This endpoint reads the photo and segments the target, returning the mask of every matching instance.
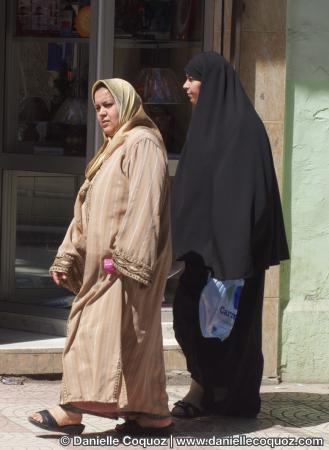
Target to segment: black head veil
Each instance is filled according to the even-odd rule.
[[[202,82],[197,104],[194,108],[189,128],[173,185],[172,208],[173,247],[175,258],[182,258],[192,254],[202,257],[204,264],[211,268],[218,279],[227,279],[246,278],[252,276],[256,270],[267,268],[289,257],[283,221],[280,199],[269,140],[263,124],[247,96],[233,67],[221,56],[214,52],[206,52],[193,57],[186,67],[186,73]]]

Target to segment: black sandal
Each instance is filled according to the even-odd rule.
[[[180,400],[175,403],[174,402],[174,407],[171,412],[171,415],[178,418],[195,418],[199,417],[204,416],[204,413],[197,407],[188,401]]]
[[[173,433],[174,428],[174,424],[172,422],[170,425],[163,427],[144,427],[138,424],[137,420],[128,420],[124,423],[116,426],[115,431],[120,435],[139,436],[143,437],[148,436],[168,436]]]
[[[85,427],[83,424],[67,425],[60,426],[55,419],[48,410],[42,410],[37,413],[41,415],[42,421],[40,422],[36,420],[31,417],[28,417],[29,422],[38,427],[48,431],[54,432],[58,432],[71,435],[78,435],[82,433]]]

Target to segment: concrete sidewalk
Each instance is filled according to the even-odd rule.
[[[191,420],[175,420],[176,427],[173,437],[161,442],[159,439],[137,440],[127,440],[123,443],[118,444],[112,431],[117,422],[106,419],[85,415],[83,421],[87,428],[82,436],[85,440],[67,441],[59,442],[60,435],[53,435],[38,429],[29,423],[26,418],[32,411],[44,409],[58,402],[59,381],[38,381],[26,379],[23,385],[8,385],[5,378],[0,384],[0,450],[13,450],[38,449],[42,450],[66,448],[73,449],[110,447],[125,448],[159,447],[166,448],[187,448],[191,447],[224,449],[241,448],[257,449],[264,448],[286,449],[290,448],[329,449],[329,385],[310,385],[290,384],[268,385],[262,386],[262,410],[258,419],[238,419],[219,417],[207,417]],[[169,386],[168,390],[171,405],[183,396],[188,386]],[[192,437],[208,439],[208,441],[179,441],[183,437]],[[321,438],[325,441],[322,446],[310,439]],[[219,438],[226,438],[226,442],[221,442]],[[240,445],[234,445],[239,440]],[[247,439],[254,439],[253,443]]]

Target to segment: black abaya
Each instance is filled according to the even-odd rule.
[[[270,145],[264,126],[246,95],[237,75],[231,65],[221,56],[211,51],[195,56],[186,66],[186,73],[202,83],[197,103],[194,108],[186,140],[173,185],[172,208],[173,251],[176,258],[186,260],[186,269],[181,278],[174,301],[174,326],[176,338],[183,350],[191,376],[204,390],[203,405],[206,410],[224,414],[254,416],[259,412],[260,404],[259,390],[263,371],[263,359],[261,347],[262,312],[265,269],[289,257],[278,188]],[[223,342],[216,338],[203,338],[200,331],[198,310],[200,294],[207,281],[209,270],[218,280],[244,279],[245,283],[242,292],[236,321],[230,336]]]

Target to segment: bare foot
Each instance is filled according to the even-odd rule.
[[[49,410],[49,412],[54,418],[58,424],[59,426],[72,425],[80,424],[82,419],[82,415],[79,413],[72,412],[64,409],[57,405]],[[40,414],[37,412],[33,412],[30,417],[37,421],[41,423],[42,422],[42,418]]]

